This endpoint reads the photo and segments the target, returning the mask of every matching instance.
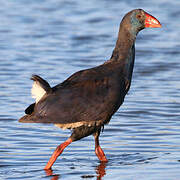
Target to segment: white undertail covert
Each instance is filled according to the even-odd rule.
[[[46,92],[41,86],[39,82],[38,81],[34,81],[31,91],[32,98],[35,98],[36,103],[38,103],[42,97],[43,97]]]

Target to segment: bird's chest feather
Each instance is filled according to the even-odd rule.
[[[131,82],[133,70],[135,57],[135,48],[133,44],[132,48],[129,49],[129,52],[125,60],[125,70],[126,76],[129,82]]]

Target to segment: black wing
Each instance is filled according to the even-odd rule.
[[[103,68],[103,70],[94,68],[92,69],[86,70],[76,73],[62,83],[54,87],[52,93],[48,94],[35,106],[34,111],[31,115],[29,119],[31,122],[48,123],[65,124],[86,121],[84,122],[99,121],[107,122],[113,114],[119,107],[123,103],[124,97],[126,93],[126,84],[124,78],[120,72],[120,74],[115,70],[107,69]]]

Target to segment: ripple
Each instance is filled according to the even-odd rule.
[[[0,70],[0,99],[1,103],[0,114],[0,179],[70,179],[74,180],[81,179],[145,179],[177,179],[179,175],[179,148],[180,124],[179,119],[180,113],[179,76],[180,42],[178,17],[180,13],[178,0],[172,2],[162,1],[120,1],[115,0],[111,1],[104,0],[100,1],[74,1],[70,0],[64,1],[43,1],[38,0],[26,1],[7,1],[1,2],[0,41]],[[52,86],[61,82],[76,71],[96,66],[102,63],[111,56],[117,37],[119,23],[124,13],[135,8],[139,8],[139,4],[150,13],[157,17],[164,26],[160,29],[146,29],[138,35],[136,43],[136,59],[131,89],[125,99],[124,103],[120,109],[112,118],[110,123],[106,127],[100,138],[101,145],[109,161],[108,163],[100,163],[94,152],[94,140],[91,136],[71,144],[56,161],[52,171],[46,172],[43,168],[56,147],[63,142],[70,136],[71,132],[62,130],[52,125],[36,124],[19,124],[17,119],[24,114],[24,110],[32,101],[30,91],[32,83],[29,79],[33,73],[37,73],[49,81]]]

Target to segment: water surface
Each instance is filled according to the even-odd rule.
[[[104,0],[96,1],[71,0],[61,1],[54,0],[50,1],[33,0],[29,1],[21,0],[2,0],[0,8],[0,99],[1,106],[0,111],[0,179],[12,179],[16,180],[25,179],[31,180],[35,179],[69,179],[73,180],[86,179],[118,179],[134,180],[138,179],[159,180],[175,180],[179,178],[180,174],[179,168],[180,164],[180,123],[179,119],[180,95],[180,77],[180,38],[179,34],[180,2],[176,0],[170,2],[166,0],[136,1],[131,0],[113,1]],[[136,43],[136,59],[132,85],[123,105],[111,120],[110,124],[106,126],[100,138],[101,144],[109,160],[106,164],[100,163],[94,153],[94,141],[92,136],[71,144],[58,159],[53,167],[53,172],[45,172],[43,168],[56,147],[70,136],[69,130],[64,131],[52,125],[32,124],[24,124],[18,123],[18,118],[24,115],[24,110],[33,100],[30,94],[32,83],[29,79],[33,73],[37,73],[47,80],[52,86],[59,83],[78,70],[93,67],[102,63],[110,57],[116,41],[119,24],[124,14],[135,8],[142,8],[159,19],[164,28],[159,29],[147,29],[139,33]]]

